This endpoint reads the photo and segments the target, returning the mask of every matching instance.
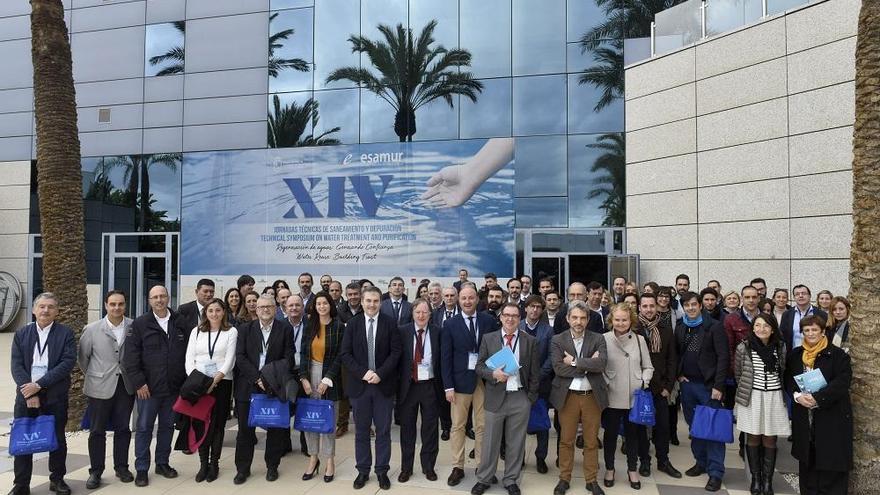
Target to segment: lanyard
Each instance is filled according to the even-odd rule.
[[[295,326],[294,328],[293,341],[294,345],[297,345],[302,327],[303,324],[301,320],[300,323]]]
[[[513,339],[513,346],[510,347],[513,353],[516,354],[516,350],[518,345],[519,336],[517,331],[515,339]],[[506,333],[502,332],[502,346],[507,346],[506,339]]]
[[[44,343],[41,347],[39,332],[38,330],[37,335],[37,350],[40,360],[43,356],[48,346],[48,334],[47,336],[45,344]]]
[[[221,331],[219,330],[217,331],[217,335],[212,346],[211,341],[211,332],[209,331],[207,336],[208,338],[208,350],[209,358],[212,359],[220,336]]]
[[[261,327],[260,334],[262,346],[262,350],[263,354],[266,354],[268,345],[267,340]],[[270,330],[270,337],[271,335],[271,328]]]

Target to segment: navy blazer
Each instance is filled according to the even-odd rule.
[[[124,341],[123,369],[132,387],[137,390],[146,384],[152,396],[161,397],[171,395],[177,395],[186,378],[185,358],[188,339],[192,329],[184,330],[177,322],[178,315],[169,309],[168,334],[161,328],[151,308],[147,313],[134,320]]]
[[[468,369],[469,353],[478,353],[483,336],[497,330],[494,317],[484,312],[476,312],[476,321],[478,332],[476,344],[471,337],[466,321],[461,313],[445,322],[441,334],[441,371],[444,389],[448,390],[453,389],[456,393],[471,394],[475,392],[477,376],[475,370]]]
[[[399,317],[396,321],[397,326],[405,325],[413,322],[412,311],[412,304],[405,299],[400,300],[400,313]],[[380,313],[388,317],[391,321],[395,321],[395,314],[393,304],[390,298],[382,301],[380,307]]]
[[[363,393],[366,386],[363,377],[369,369],[366,332],[367,317],[365,313],[360,313],[350,320],[346,326],[343,336],[340,358],[348,376],[345,386],[346,395],[351,398],[357,398]],[[374,338],[375,368],[374,372],[380,376],[378,387],[385,397],[390,397],[396,392],[397,367],[401,352],[401,344],[399,330],[392,318],[380,312],[376,316],[376,322]]]
[[[794,314],[797,310],[797,306],[794,306],[784,312],[780,322],[780,331],[789,353],[793,351],[793,337],[796,332],[800,332],[800,328],[794,328]],[[821,316],[827,323],[828,317],[827,313],[814,305],[811,305],[812,311],[812,315]]]
[[[414,345],[416,334],[415,323],[410,323],[399,328],[402,348],[398,367],[400,380],[397,395],[399,401],[403,401],[407,394],[412,383],[412,365],[414,357]],[[441,361],[440,327],[434,325],[429,322],[427,326],[428,334],[428,338],[430,342],[435,389],[439,392],[442,390],[441,369],[440,365]]]
[[[259,364],[263,346],[260,321],[258,319],[249,322],[240,328],[237,341],[234,385],[236,401],[249,401],[257,382],[261,377]],[[295,375],[294,347],[292,342],[293,334],[292,328],[288,322],[273,319],[272,326],[267,343],[266,355],[264,365],[280,360],[287,359],[290,373]]]
[[[42,389],[39,394],[43,397],[46,403],[63,403],[66,407],[71,383],[71,373],[76,362],[76,343],[72,329],[55,321],[47,337],[48,355],[48,369],[45,375],[36,382]],[[30,382],[34,351],[38,337],[35,323],[31,323],[21,328],[15,333],[11,350],[11,373],[18,388]],[[21,393],[17,391],[15,400],[16,406],[23,407],[26,399]]]
[[[445,317],[446,307],[444,303],[441,307],[435,310],[431,313],[430,323],[438,327],[438,328],[442,328],[446,319]],[[453,317],[461,312],[460,307],[456,306],[453,312]]]

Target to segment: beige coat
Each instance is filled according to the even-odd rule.
[[[613,330],[604,334],[608,356],[607,366],[604,374],[608,387],[608,407],[616,409],[631,409],[634,391],[648,386],[654,371],[649,352],[645,339],[631,331],[618,338]]]

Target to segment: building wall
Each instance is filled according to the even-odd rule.
[[[0,271],[8,272],[17,278],[22,284],[22,308],[15,321],[9,328],[17,328],[30,319],[25,315],[28,297],[30,293],[27,284],[27,270],[28,266],[27,251],[29,226],[30,182],[31,166],[29,161],[0,163]]]
[[[641,279],[672,283],[679,272],[690,274],[693,287],[702,287],[709,279],[718,279],[724,288],[739,288],[754,277],[763,276],[771,289],[799,283],[844,294],[848,291],[849,250],[852,227],[852,127],[854,119],[854,56],[859,2],[855,0],[831,0],[815,3],[648,61],[626,68],[627,196],[628,251],[641,254]]]

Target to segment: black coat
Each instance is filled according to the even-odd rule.
[[[811,429],[808,418],[809,410],[794,401],[792,407],[792,456],[801,461],[808,462],[811,446],[815,447],[815,465],[811,467],[818,470],[835,471],[848,471],[852,469],[853,453],[853,416],[849,390],[852,378],[852,370],[850,356],[841,349],[829,343],[828,347],[818,354],[814,363],[816,368],[821,370],[827,383],[825,388],[813,394],[818,406],[813,412],[813,423]],[[804,366],[802,362],[803,348],[799,346],[790,353],[786,369],[786,387],[791,392],[799,391],[793,377],[804,372]]]
[[[255,391],[256,383],[260,378],[260,355],[262,351],[262,339],[260,321],[257,319],[246,324],[240,328],[237,343],[234,385],[235,383],[235,397],[237,401],[249,401],[251,393]],[[264,365],[277,360],[286,359],[290,363],[294,363],[293,355],[292,330],[288,322],[272,319],[272,329],[268,338],[266,356]],[[293,369],[289,365],[291,373]]]
[[[656,353],[650,351],[650,357],[654,371],[649,386],[650,390],[656,395],[660,395],[664,389],[671,393],[676,382],[679,363],[678,349],[673,331],[666,321],[661,321],[658,326],[661,342],[660,352]],[[649,351],[651,347],[649,334],[640,322],[637,326],[638,333],[645,337]]]
[[[328,388],[323,398],[327,400],[336,401],[344,398],[342,384],[342,365],[340,357],[342,342],[346,327],[339,319],[335,319],[325,328],[324,347],[324,358],[322,364],[322,378],[328,378],[333,382],[333,386]],[[306,378],[315,390],[320,383],[311,383],[311,345],[318,330],[312,326],[310,322],[301,341],[299,379]]]
[[[36,382],[41,386],[41,390],[38,394],[42,403],[61,404],[66,408],[68,401],[71,382],[71,372],[76,362],[76,343],[72,329],[58,322],[54,322],[46,340],[48,367],[46,374]],[[31,323],[16,331],[11,350],[11,373],[16,384],[15,403],[20,406],[24,405],[26,398],[18,391],[18,387],[31,382],[31,376],[34,350],[38,339],[38,335],[35,323]]]
[[[698,365],[706,385],[720,391],[724,390],[730,359],[727,336],[721,324],[707,315],[703,315],[702,331],[694,337],[701,339],[699,346]],[[690,330],[681,320],[675,328],[675,335],[679,359],[677,375],[681,376],[683,360],[686,348],[686,339]]]
[[[176,324],[181,331],[187,335],[198,325],[200,316],[197,301],[192,301],[179,306],[177,312]]]
[[[416,338],[415,331],[415,323],[410,323],[400,327],[401,351],[401,356],[399,360],[398,371],[399,375],[398,400],[402,402],[406,396],[412,383],[412,371],[414,344]],[[441,358],[440,339],[440,328],[428,322],[428,332],[432,359],[435,388],[439,395],[443,393],[442,377],[440,367]]]
[[[147,313],[135,319],[124,341],[125,351],[122,364],[124,371],[135,391],[146,384],[152,396],[161,397],[171,395],[176,396],[187,376],[185,368],[186,350],[191,329],[184,332],[177,324],[177,314],[172,312],[167,326],[168,330],[167,334],[158,323],[151,309]]]
[[[793,335],[798,332],[800,332],[800,328],[794,328],[794,313],[799,310],[794,306],[784,312],[781,319],[779,328],[787,347],[785,348],[793,350]],[[826,312],[813,305],[812,307],[812,314],[816,316],[821,316],[827,323],[828,317]]]
[[[366,313],[361,313],[350,320],[346,327],[343,337],[340,358],[347,374],[346,389],[346,395],[351,398],[357,398],[362,394],[366,385],[363,377],[369,369],[368,364],[366,328]],[[382,313],[375,315],[376,321],[374,338],[375,350],[375,373],[379,374],[380,380],[378,386],[383,395],[390,397],[397,391],[397,367],[401,352],[401,346],[399,330],[395,322]]]

